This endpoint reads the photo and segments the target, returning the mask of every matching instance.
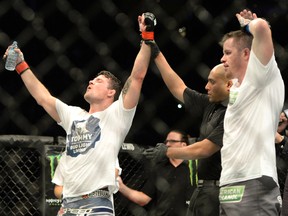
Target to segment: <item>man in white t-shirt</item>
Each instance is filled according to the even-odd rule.
[[[60,159],[56,168],[55,171],[52,181],[55,185],[54,186],[54,193],[55,197],[61,200],[62,200],[63,194],[64,177],[62,173],[63,173],[63,165],[60,157]],[[117,188],[113,193],[115,194],[117,191],[118,193],[119,187],[118,176],[120,176],[122,172],[122,168],[120,166],[118,158],[117,157],[115,168],[115,176],[116,188]],[[64,213],[63,208],[64,207],[60,207],[60,208],[57,215],[59,216],[63,214]],[[110,199],[114,207],[114,205],[113,194],[111,194],[109,199]]]
[[[233,85],[230,89],[229,103],[226,112],[224,120],[224,131],[223,146],[221,150],[222,165],[222,169],[220,181],[220,215],[279,215],[281,204],[281,197],[277,179],[275,147],[274,142],[280,114],[284,100],[284,85],[280,71],[275,60],[273,44],[270,27],[267,21],[261,18],[257,18],[257,15],[246,9],[235,15],[243,29],[225,34],[220,43],[223,47],[223,56],[221,60],[224,65],[227,78],[233,79]]]
[[[120,81],[111,73],[107,71],[101,71],[94,79],[90,81],[86,91],[84,97],[90,106],[88,111],[78,107],[68,105],[50,94],[46,88],[37,78],[24,60],[23,54],[20,49],[15,49],[18,55],[16,70],[29,92],[37,102],[66,132],[66,148],[61,160],[62,160],[64,181],[63,188],[63,207],[64,215],[76,215],[80,214],[91,215],[114,215],[114,210],[112,201],[108,199],[117,188],[115,180],[115,165],[120,148],[131,126],[139,99],[143,81],[150,61],[145,56],[150,55],[150,48],[143,42],[135,61],[132,71],[120,94]],[[153,39],[153,32],[156,21],[154,14],[147,12],[138,17],[139,27],[144,41]],[[3,56],[4,60],[8,54],[8,48]]]

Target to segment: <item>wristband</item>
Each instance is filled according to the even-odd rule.
[[[245,29],[246,33],[251,34],[249,27],[249,22],[248,24],[244,26],[244,31]]]
[[[148,32],[144,31],[143,33],[142,31],[142,39],[145,40],[154,40],[154,32]]]
[[[24,61],[20,62],[18,65],[17,63],[16,70],[19,75],[20,75],[29,69],[30,69],[29,65],[25,62],[27,61]]]

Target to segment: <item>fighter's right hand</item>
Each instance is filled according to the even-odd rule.
[[[24,56],[20,49],[19,48],[15,48],[14,51],[18,53],[18,57],[16,61],[16,64],[18,64],[22,62],[23,60],[24,62]],[[8,52],[11,46],[10,44],[6,50],[4,56],[3,54],[3,59],[5,62],[8,55]]]
[[[27,70],[30,69],[28,64],[26,63],[24,59],[24,55],[19,48],[15,48],[14,51],[18,53],[18,57],[16,61],[16,67],[15,69],[19,75],[20,75]],[[8,53],[10,46],[8,46],[8,48],[6,50],[5,54],[3,56],[3,60],[5,61],[8,55]]]

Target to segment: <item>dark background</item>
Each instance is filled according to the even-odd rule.
[[[217,1],[205,0],[137,0],[96,0],[92,1],[66,0],[1,0],[0,5],[0,55],[2,56],[9,44],[16,40],[31,68],[52,94],[68,104],[75,105],[87,109],[88,105],[82,97],[89,81],[101,70],[108,70],[115,74],[124,83],[130,72],[139,49],[140,39],[137,18],[142,12],[149,11],[154,13],[157,18],[157,26],[155,32],[156,41],[172,67],[183,79],[188,86],[201,92],[205,93],[206,79],[211,68],[220,62],[222,55],[222,50],[218,43],[224,33],[239,28],[235,14],[246,7],[257,13],[258,17],[265,17],[271,25],[275,47],[275,55],[285,83],[287,83],[288,60],[287,56],[288,20],[288,0],[253,0],[248,1],[236,0],[221,0]],[[186,130],[191,136],[197,136],[198,122],[186,114],[184,108],[178,108],[178,103],[169,92],[163,82],[155,66],[151,64],[144,83],[141,97],[133,124],[125,142],[133,142],[146,145],[152,145],[162,141],[171,128],[178,128]],[[0,135],[12,134],[46,136],[65,136],[64,130],[53,121],[28,93],[17,73],[4,70],[4,61],[0,62]]]

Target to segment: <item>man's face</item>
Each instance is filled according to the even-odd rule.
[[[229,86],[230,88],[228,81],[224,76],[225,76],[225,74],[223,66],[220,67],[222,68],[218,67],[216,69],[216,67],[212,69],[208,77],[208,81],[205,87],[205,88],[207,91],[207,92],[209,99],[210,102],[216,103],[224,101],[229,98]]]
[[[229,79],[237,78],[237,71],[241,68],[241,64],[243,60],[243,50],[239,50],[236,43],[235,43],[233,38],[230,38],[226,40],[223,45],[223,55],[221,59],[221,61],[224,65],[226,74],[226,77]]]
[[[187,144],[183,141],[182,136],[180,133],[174,132],[170,132],[167,136],[165,142],[166,146],[169,147],[177,148],[182,147],[186,145]]]
[[[109,91],[112,91],[109,88],[110,83],[108,77],[107,79],[104,75],[100,75],[89,81],[89,84],[84,95],[85,100],[90,103],[96,100],[102,100],[109,96]]]

